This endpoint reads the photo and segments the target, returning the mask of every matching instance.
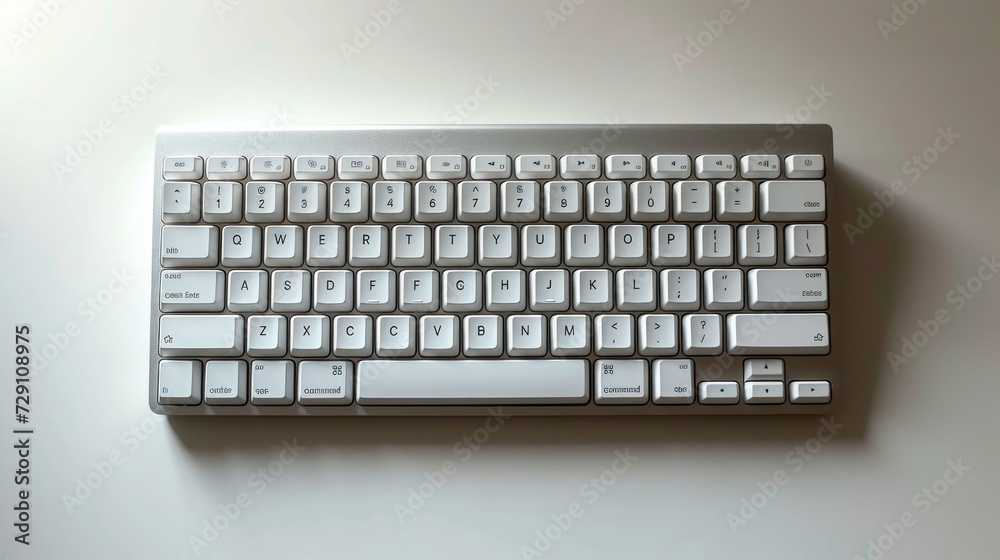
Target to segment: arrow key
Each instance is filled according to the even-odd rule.
[[[201,199],[201,188],[198,183],[188,182],[164,182],[162,190],[162,202],[161,207],[163,223],[187,223],[196,222],[200,219],[201,213],[200,203]]]
[[[779,381],[767,381],[765,382],[748,382],[744,383],[744,401],[748,404],[780,404],[784,402],[784,384]]]

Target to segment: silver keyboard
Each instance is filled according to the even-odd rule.
[[[833,165],[832,132],[827,125],[803,125],[788,139],[771,125],[615,125],[326,127],[257,131],[224,131],[177,127],[160,127],[155,141],[151,340],[148,402],[156,413],[198,415],[486,415],[499,409],[511,415],[766,414],[827,413],[835,403],[839,380],[832,357],[827,211]]]

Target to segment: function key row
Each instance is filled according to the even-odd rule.
[[[520,180],[553,179],[558,175],[565,179],[598,179],[603,175],[610,179],[642,179],[648,175],[654,179],[688,179],[693,173],[697,179],[733,179],[738,175],[747,179],[775,179],[781,176],[781,161],[778,155],[744,155],[739,160],[732,154],[709,154],[696,156],[692,167],[691,156],[666,154],[647,157],[640,154],[615,154],[602,158],[593,154],[569,154],[557,159],[552,155],[519,155],[512,161],[509,155],[475,155],[469,163],[465,155],[433,155],[423,158],[417,155],[388,155],[381,158],[371,155],[345,155],[338,158],[328,155],[299,156],[292,159],[287,156],[253,156],[248,160],[242,156],[211,156],[205,161],[199,156],[166,156],[163,165],[163,178],[167,180],[245,180],[248,176],[253,180],[286,180],[293,177],[297,180],[331,180],[336,176],[343,180],[370,180],[380,178],[402,180],[427,178],[433,180],[463,179],[468,176],[478,180],[509,179],[512,175]],[[825,173],[824,156],[817,154],[788,155],[784,159],[785,176],[790,179],[822,179]]]

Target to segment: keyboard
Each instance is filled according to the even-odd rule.
[[[262,131],[160,127],[155,142],[149,405],[155,413],[177,415],[587,415],[822,414],[834,407],[840,378],[832,360],[830,285],[827,197],[835,194],[831,127],[801,124],[790,137],[769,125],[608,125],[304,127]]]

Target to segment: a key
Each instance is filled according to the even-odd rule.
[[[483,306],[482,289],[482,272],[478,270],[448,270],[443,273],[442,280],[443,285],[442,304],[442,310],[446,312],[472,312],[481,310]]]
[[[521,264],[527,267],[559,266],[561,260],[560,243],[560,233],[557,225],[528,225],[521,228]]]
[[[247,221],[253,223],[265,223],[269,222],[276,223],[284,220],[284,184],[276,182],[248,182],[246,186],[245,207],[245,216]]]
[[[795,269],[791,268],[782,269],[754,269],[748,272],[748,288],[749,310],[822,310],[827,308],[829,304],[827,270],[816,268]]]
[[[647,262],[647,255],[646,228],[642,225],[614,225],[609,228],[608,235],[609,239],[608,264],[612,266],[644,266]]]
[[[299,226],[266,226],[264,233],[265,240],[264,249],[264,265],[270,267],[296,267],[302,265],[304,253],[303,248],[303,229]]]
[[[666,359],[662,360],[654,360],[652,366],[652,403],[659,405],[681,405],[692,404],[694,400],[693,382],[694,366],[693,361],[688,359]]]
[[[519,155],[515,161],[515,173],[517,178],[521,180],[538,179],[551,179],[555,177],[556,167],[555,158],[551,155]]]
[[[463,355],[470,357],[497,357],[503,353],[503,322],[501,317],[497,315],[469,315],[464,318],[462,339],[463,345]]]
[[[536,312],[555,311],[567,311],[569,307],[569,272],[565,270],[553,270],[537,269],[530,272],[529,309]]]
[[[330,220],[339,223],[354,223],[365,222],[369,220],[369,187],[366,183],[353,181],[336,181],[331,183],[330,210]]]
[[[629,356],[635,353],[634,319],[633,315],[625,315],[616,314],[612,315],[598,315],[595,319],[595,354],[602,356]]]
[[[301,182],[289,182],[288,187],[287,214],[289,222],[301,223],[306,222],[310,223],[326,221],[328,214],[326,198],[327,190],[325,183],[300,181]]]
[[[248,166],[246,158],[239,156],[212,156],[207,159],[206,168],[206,177],[210,180],[216,181],[221,180],[241,181],[246,178],[248,170]]]
[[[691,161],[689,156],[685,155],[656,155],[650,158],[651,177],[655,179],[686,179],[690,177],[691,173]]]
[[[380,357],[413,357],[416,352],[416,321],[413,316],[405,315],[381,315],[376,322],[376,335],[375,354]]]
[[[779,404],[783,403],[785,399],[783,382],[744,382],[744,401],[748,404]]]
[[[165,156],[163,163],[163,178],[166,180],[196,180],[201,179],[203,171],[203,159],[199,156]]]
[[[184,223],[197,222],[201,215],[201,187],[198,183],[184,182],[168,182],[163,184],[161,204],[161,214],[163,223]]]
[[[275,357],[284,356],[287,350],[287,317],[280,315],[255,315],[248,318],[247,327],[247,354],[252,357]]]
[[[637,181],[629,184],[629,215],[633,221],[654,222],[662,222],[667,221],[669,217],[668,190],[667,183],[663,181]]]
[[[583,218],[583,187],[579,181],[550,181],[545,183],[543,188],[544,202],[544,220],[550,222],[580,222]]]
[[[704,271],[705,287],[705,308],[710,311],[728,311],[739,310],[744,307],[743,294],[743,271],[739,269],[712,269]]]
[[[526,276],[524,270],[489,270],[486,275],[486,309],[491,312],[508,311],[524,311],[526,306],[525,288]]]
[[[689,227],[685,225],[658,225],[652,227],[651,236],[651,263],[656,266],[686,266],[690,264],[691,260],[689,237]]]
[[[472,158],[471,163],[471,174],[473,179],[482,180],[505,179],[510,177],[511,173],[511,161],[509,156],[505,155],[477,155]]]
[[[272,272],[271,287],[271,309],[276,312],[301,312],[308,311],[310,307],[310,272],[306,270],[277,270]]]
[[[501,186],[501,210],[500,217],[501,221],[518,223],[535,222],[539,220],[541,214],[540,207],[540,188],[538,183],[534,181],[505,181]]]
[[[644,404],[649,401],[648,376],[648,362],[644,360],[597,360],[594,365],[595,391],[594,403],[598,405],[611,405]]]
[[[160,405],[196,405],[201,402],[202,366],[200,361],[180,360],[162,360],[159,364],[157,398]]]
[[[785,174],[790,179],[822,179],[825,173],[825,164],[823,155],[815,154],[810,155],[790,155],[785,158]]]
[[[587,217],[589,221],[610,222],[620,222],[625,220],[627,209],[625,182],[619,181],[594,181],[587,184]]]
[[[776,264],[776,231],[774,225],[744,225],[739,227],[738,234],[738,263],[743,266],[772,266]]]
[[[479,228],[477,256],[479,266],[487,268],[506,267],[516,266],[518,261],[517,244],[517,230],[514,226],[506,225],[484,225]]]
[[[314,285],[314,296],[313,300],[314,310],[321,313],[338,312],[351,312],[354,308],[354,297],[353,274],[346,270],[321,270],[315,272]]]
[[[290,162],[288,156],[255,156],[250,159],[249,169],[251,179],[255,181],[271,180],[280,181],[288,179],[290,175]]]
[[[605,174],[610,179],[640,179],[646,176],[645,157],[638,154],[630,154],[628,155],[610,155],[605,158]]]
[[[323,225],[321,226],[309,226],[307,234],[306,255],[306,265],[316,267],[343,267],[346,262],[346,232],[343,226],[335,225]]]
[[[245,361],[239,360],[212,360],[205,363],[205,383],[204,400],[207,405],[237,406],[247,404],[247,365]]]
[[[760,208],[760,219],[764,221],[776,221],[780,222],[799,221],[823,221],[826,217],[826,206],[825,185],[824,181],[766,181],[761,183],[759,188]]]
[[[700,297],[699,272],[695,269],[667,269],[660,272],[660,283],[661,309],[668,311],[696,310],[700,309]]]
[[[415,187],[414,219],[418,222],[428,223],[451,222],[454,217],[454,184],[444,181],[419,181]]]
[[[784,364],[783,360],[775,358],[763,358],[759,359],[748,359],[744,361],[744,382],[761,381],[771,381],[784,382]]]
[[[708,221],[712,219],[711,196],[711,184],[706,181],[679,181],[673,184],[673,216],[676,221]]]
[[[812,265],[825,265],[827,261],[826,244],[826,226],[822,224],[812,224],[808,225],[790,225],[785,227],[785,262],[789,265],[795,266]]]
[[[433,155],[426,158],[426,174],[428,179],[435,180],[442,180],[461,179],[466,176],[466,158],[462,155]]]
[[[164,312],[190,311],[223,312],[225,276],[224,271],[214,270],[163,270],[160,276],[160,310]]]
[[[646,269],[623,269],[616,272],[616,309],[620,311],[655,311],[659,305],[656,295],[656,274],[654,270]]]
[[[399,310],[406,313],[419,312],[430,312],[437,311],[439,307],[439,272],[435,270],[404,270],[399,273],[399,287],[400,291],[399,302]]]
[[[286,360],[254,360],[251,364],[251,404],[259,406],[291,405],[294,401],[294,362]]]
[[[715,405],[738,404],[739,400],[739,386],[737,382],[727,381],[707,381],[699,383],[699,395],[698,399],[700,404],[709,405]]]
[[[829,381],[794,381],[789,384],[790,402],[793,404],[824,404],[830,402],[831,398],[831,387]]]
[[[357,288],[355,308],[360,312],[387,312],[394,311],[396,307],[396,273],[392,270],[362,270],[357,273]]]
[[[422,175],[423,163],[421,157],[416,155],[389,155],[382,158],[382,171],[384,178],[392,180],[406,180],[419,179]]]
[[[638,353],[645,356],[672,356],[678,353],[678,340],[677,319],[676,315],[658,314],[646,314],[639,317],[638,323],[639,331],[639,344]]]
[[[541,315],[512,315],[507,318],[507,334],[506,338],[507,354],[513,357],[536,356],[543,356],[547,351],[546,328],[546,318]]]
[[[239,315],[205,315],[186,314],[182,315],[164,315],[160,317],[159,334],[159,354],[164,357],[185,356],[240,356],[243,352],[243,317]]]
[[[565,263],[569,266],[599,266],[604,264],[604,229],[601,225],[589,224],[584,225],[575,224],[565,227]]]
[[[697,225],[694,230],[695,246],[695,264],[699,266],[728,266],[733,265],[732,227],[727,225]]]
[[[453,357],[458,355],[460,327],[458,317],[450,315],[423,315],[420,320],[419,354],[424,357]]]
[[[389,235],[388,229],[384,226],[376,225],[367,225],[363,226],[352,226],[349,232],[350,238],[348,263],[354,267],[375,267],[386,266],[389,261],[388,241]]]
[[[591,352],[590,317],[586,315],[553,315],[550,321],[551,352],[553,356],[567,357],[572,356],[588,356]]]
[[[267,310],[268,304],[268,276],[265,270],[234,270],[229,272],[229,279],[227,303],[229,311],[236,312],[263,312]]]
[[[586,155],[574,154],[565,155],[560,158],[560,174],[563,179],[596,179],[600,177],[602,172],[601,162],[601,158],[596,155],[590,154]]]
[[[775,155],[746,155],[741,158],[741,176],[747,179],[774,179],[780,177],[779,158]]]
[[[241,184],[234,182],[205,182],[203,191],[202,208],[204,221],[212,223],[227,223],[238,222],[242,219],[243,203],[243,188]]]
[[[395,181],[375,181],[372,186],[372,220],[376,222],[389,222],[393,223],[406,222],[411,220],[410,199],[411,186],[409,182]]]
[[[207,226],[185,225],[183,226],[163,226],[161,232],[161,266],[166,267],[213,267],[218,265],[219,259],[219,229],[215,226]]]
[[[394,266],[413,266],[418,267],[429,266],[431,262],[431,235],[430,228],[426,226],[406,225],[398,225],[393,227],[392,234],[392,250],[390,262]]]
[[[379,173],[378,166],[378,160],[375,156],[369,155],[346,155],[340,157],[337,164],[339,171],[339,177],[343,180],[365,180],[376,179]]]
[[[723,181],[716,184],[716,198],[717,218],[721,221],[750,221],[754,219],[754,204],[753,183],[749,181]]]
[[[330,353],[330,341],[331,337],[330,326],[330,317],[323,315],[300,315],[291,317],[291,330],[289,354],[293,357],[327,357]]]
[[[690,314],[684,316],[682,320],[682,337],[683,343],[682,352],[686,355],[720,355],[723,349],[722,326],[722,316],[717,314]]]
[[[586,270],[576,270],[573,274],[574,283],[573,288],[573,295],[574,299],[573,308],[577,311],[609,311],[613,308],[612,285],[612,271],[604,269],[590,269]]]
[[[335,171],[334,159],[328,155],[309,155],[296,157],[293,162],[294,178],[301,181],[323,181],[333,179]]]
[[[700,179],[731,179],[735,177],[736,173],[736,161],[734,155],[714,154],[698,156],[695,161],[695,174]]]
[[[301,361],[298,365],[298,404],[305,406],[312,406],[349,405],[353,400],[354,363],[349,361],[324,360],[322,361]]]
[[[333,345],[332,352],[335,357],[367,357],[372,354],[373,344],[373,320],[371,316],[365,315],[339,315],[334,317],[333,336]]]
[[[830,352],[829,317],[826,313],[742,313],[728,315],[726,323],[727,331],[726,339],[729,353],[743,355],[824,355]]]
[[[457,220],[461,222],[491,222],[495,220],[497,215],[496,192],[497,188],[495,183],[490,181],[462,181],[458,186]]]
[[[435,253],[434,264],[439,267],[468,267],[473,265],[475,261],[475,232],[471,226],[459,225],[442,225],[435,228]]]

